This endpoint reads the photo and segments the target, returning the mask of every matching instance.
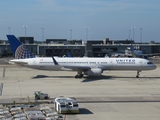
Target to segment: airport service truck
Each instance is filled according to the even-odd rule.
[[[34,94],[35,100],[40,100],[49,99],[50,98],[48,94],[44,93],[43,94],[40,90],[36,90],[35,92],[34,90]]]
[[[55,104],[54,102],[55,105],[54,106],[56,111],[61,114],[72,113],[79,113],[79,105],[76,100],[77,99],[72,98],[58,97],[60,98],[55,98]]]

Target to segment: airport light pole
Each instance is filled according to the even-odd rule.
[[[11,27],[8,27],[9,31],[9,35],[10,35],[10,31]]]
[[[129,28],[129,41],[130,39],[130,34],[131,30]]]
[[[42,29],[42,42],[44,42],[44,28],[40,28]]]
[[[72,40],[72,29],[70,29],[70,40]]]
[[[88,31],[89,27],[85,27],[86,29],[86,42],[88,39]]]
[[[142,28],[140,28],[140,41],[142,44]]]
[[[25,41],[26,39],[26,28],[29,26],[24,25],[23,26],[25,29]]]
[[[134,40],[134,28],[135,28],[137,27],[132,27],[133,29],[133,42]]]

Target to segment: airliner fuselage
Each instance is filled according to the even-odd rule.
[[[50,57],[45,57],[41,58],[37,58],[21,59],[15,59],[10,61],[13,62],[19,65],[35,69],[44,70],[54,71],[54,70],[58,71],[59,70],[68,70],[84,72],[84,74],[88,75],[94,75],[94,72],[96,75],[100,75],[104,70],[133,70],[137,71],[148,70],[152,70],[156,68],[156,66],[148,60],[139,58],[62,58],[58,57],[54,58]],[[54,60],[52,59],[54,59],[57,61],[58,65],[55,65]]]

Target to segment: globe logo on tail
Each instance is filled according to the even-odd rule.
[[[34,54],[29,51],[24,45],[20,45],[16,50],[15,54],[15,58],[18,59],[23,59],[30,58],[34,58],[35,57]]]

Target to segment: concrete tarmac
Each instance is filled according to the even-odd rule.
[[[75,115],[67,115],[67,120],[121,120],[160,120],[160,67],[155,70],[149,71],[142,71],[140,74],[140,78],[136,78],[136,71],[105,71],[101,77],[87,77],[80,79],[75,79],[76,72],[60,71],[43,71],[9,65],[0,65],[0,90],[2,93],[0,97],[0,103],[9,103],[14,101],[18,102],[22,102],[28,99],[32,100],[34,90],[40,90],[45,93],[47,93],[53,98],[61,96],[70,97],[75,97],[80,104],[80,113]]]

